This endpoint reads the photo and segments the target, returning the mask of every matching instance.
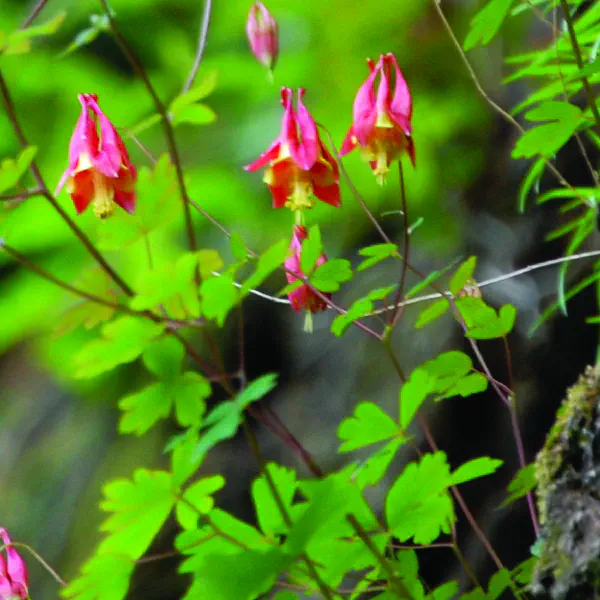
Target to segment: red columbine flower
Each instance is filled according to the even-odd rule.
[[[415,166],[415,153],[411,127],[412,103],[410,92],[393,54],[380,55],[379,62],[375,65],[373,60],[368,59],[370,74],[359,90],[355,98],[353,110],[353,123],[340,151],[341,156],[346,154],[359,145],[362,153],[369,163],[380,184],[384,181],[392,161],[406,151]],[[395,86],[393,98],[391,92],[391,71],[393,67],[395,75]],[[375,78],[380,75],[379,86],[375,94]]]
[[[28,590],[28,578],[26,566],[23,560],[15,548],[11,546],[11,540],[4,528],[0,528],[0,537],[5,548],[6,560],[0,552],[0,600],[25,600],[29,597]]]
[[[253,171],[268,165],[263,178],[269,187],[273,197],[273,208],[280,208],[285,206],[293,210],[300,210],[313,207],[315,203],[314,196],[335,207],[340,206],[339,173],[337,164],[320,139],[315,122],[302,101],[305,90],[301,88],[298,92],[298,112],[296,113],[292,105],[292,89],[283,87],[281,92],[282,104],[285,109],[280,137],[256,161],[245,167],[246,170]]]
[[[294,253],[284,261],[284,266],[287,270],[286,275],[288,283],[293,283],[299,279],[294,273],[302,277],[307,277],[301,270],[300,257],[302,250],[302,243],[308,237],[305,226],[295,225],[294,228],[290,248]],[[291,304],[295,311],[299,312],[304,310],[314,313],[327,309],[327,305],[308,285],[304,284],[287,294]],[[322,253],[318,258],[314,267],[318,267],[327,261],[327,257]],[[330,299],[332,294],[322,294]]]
[[[278,26],[276,21],[266,7],[261,2],[257,2],[252,5],[249,13],[246,28],[248,38],[252,52],[260,62],[270,70],[274,69],[278,54]]]
[[[99,108],[97,95],[91,94],[81,94],[77,97],[82,105],[82,111],[71,139],[69,150],[69,165],[60,184],[66,180],[66,187],[71,196],[78,214],[82,213],[92,201],[94,205],[94,213],[100,218],[106,218],[113,213],[117,204],[130,213],[134,213],[136,196],[134,188],[137,176],[136,170],[130,161],[125,145],[113,125]],[[97,130],[97,122],[99,122],[100,137]]]

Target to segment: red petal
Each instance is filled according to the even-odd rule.
[[[394,96],[390,106],[392,112],[399,116],[404,116],[409,122],[412,116],[412,101],[410,91],[403,76],[396,59],[394,55],[389,53],[386,57],[389,63],[393,65],[395,72],[395,79],[396,77]]]
[[[353,150],[357,146],[357,141],[354,132],[354,127],[352,126],[348,132],[348,133],[344,140],[340,150],[340,156],[344,156]]]
[[[97,115],[99,122],[102,141],[97,153],[92,158],[92,162],[97,169],[106,176],[113,178],[117,177],[121,165],[123,161],[121,149],[124,149],[124,145],[117,132],[112,124],[101,110],[95,100],[89,98],[88,107]]]
[[[265,166],[270,162],[274,160],[279,156],[280,150],[280,141],[276,140],[257,160],[253,162],[248,165],[244,166],[244,170],[249,171],[254,171],[259,169]]]
[[[290,147],[290,154],[299,167],[304,170],[310,170],[319,156],[319,139],[316,125],[312,117],[302,101],[305,91],[302,87],[298,92],[298,111],[297,120],[301,135],[301,142],[294,147]]]
[[[287,185],[277,186],[273,186],[269,185],[270,190],[273,198],[273,208],[280,208],[284,207],[291,193],[291,189]]]
[[[72,200],[75,206],[77,214],[80,214],[87,208],[94,197],[94,187],[92,175],[90,170],[86,170],[76,174],[72,179],[70,192]]]

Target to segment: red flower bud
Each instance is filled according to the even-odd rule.
[[[137,176],[136,170],[130,161],[125,145],[113,125],[99,108],[97,95],[91,94],[80,94],[78,98],[82,106],[82,111],[71,139],[69,150],[69,166],[63,175],[59,188],[66,182],[66,187],[73,201],[78,214],[82,213],[92,202],[94,206],[94,213],[100,218],[105,218],[113,214],[116,205],[120,206],[129,213],[134,213],[136,196],[134,188]],[[98,135],[97,124],[99,124],[100,135]]]
[[[372,169],[380,184],[384,182],[390,163],[406,151],[415,166],[415,154],[411,124],[412,112],[412,102],[410,92],[393,54],[380,55],[378,63],[368,60],[370,74],[358,91],[355,99],[353,111],[353,123],[342,146],[340,154],[345,155],[359,145],[361,152],[370,163]],[[395,76],[395,83],[393,96],[391,90],[392,69]],[[380,76],[379,87],[375,92],[375,79]]]
[[[298,113],[292,107],[292,89],[283,87],[281,93],[282,103],[284,111],[281,134],[266,151],[256,161],[245,167],[246,170],[253,171],[268,165],[263,178],[270,188],[273,198],[273,208],[280,208],[285,206],[293,210],[311,209],[315,203],[312,195],[335,207],[340,206],[339,173],[337,164],[321,140],[314,120],[304,105],[302,100],[305,90],[301,88],[298,92]]]
[[[308,237],[305,226],[295,225],[290,246],[290,248],[294,253],[284,262],[284,266],[287,270],[286,275],[288,283],[292,283],[300,279],[292,273],[294,273],[302,277],[307,277],[301,270],[300,257],[302,250],[302,243]],[[327,305],[308,285],[304,284],[289,293],[288,297],[294,310],[298,312],[305,310],[314,313],[327,309]],[[322,253],[318,258],[315,265],[317,267],[321,265],[327,261],[326,255]],[[322,294],[330,299],[331,294]]]
[[[0,537],[5,548],[6,560],[0,552],[0,600],[25,600],[29,597],[28,590],[28,576],[25,563],[16,549],[11,544],[10,538],[4,528],[0,528]]]
[[[261,2],[257,2],[252,5],[249,13],[246,28],[248,38],[252,52],[260,62],[270,70],[274,69],[278,54],[278,26],[276,21],[266,7]]]

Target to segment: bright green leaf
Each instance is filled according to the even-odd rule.
[[[77,600],[122,600],[126,597],[131,577],[136,563],[131,557],[122,555],[100,554],[90,559],[81,569],[81,575],[60,591],[63,598],[69,598]]]
[[[233,232],[230,238],[230,246],[233,256],[239,261],[244,261],[247,259],[248,251],[244,242],[240,234],[236,232]]]
[[[29,146],[22,151],[16,159],[6,158],[0,164],[0,193],[15,187],[28,168],[35,157],[37,152],[37,147]]]
[[[451,478],[452,484],[456,485],[494,473],[498,468],[502,465],[503,461],[496,459],[492,459],[488,457],[481,457],[467,462],[454,471]]]
[[[216,113],[211,108],[204,104],[200,103],[186,106],[182,108],[176,113],[172,119],[172,122],[174,126],[184,123],[199,125],[209,124],[215,121],[217,117]]]
[[[455,296],[461,292],[467,283],[472,277],[476,266],[477,258],[472,255],[466,262],[462,264],[453,276],[449,284],[449,291]]]
[[[268,373],[249,383],[236,397],[235,402],[242,412],[250,403],[257,401],[265,396],[277,386],[277,381],[278,375],[274,373]]]
[[[354,276],[349,261],[342,259],[333,259],[319,266],[314,272],[310,278],[311,284],[321,292],[334,292],[340,290],[340,283],[348,281]]]
[[[355,408],[353,416],[343,420],[338,429],[338,436],[342,442],[338,452],[347,452],[400,435],[401,432],[396,422],[378,406],[371,402],[362,402]]]
[[[164,472],[139,469],[134,473],[133,480],[119,479],[107,484],[104,488],[105,499],[101,504],[102,510],[114,513],[101,525],[101,530],[109,533],[100,546],[98,552],[102,554],[122,554],[136,560],[144,554],[169,515],[174,505],[176,497],[171,474]]]
[[[220,327],[223,325],[228,314],[238,301],[240,297],[240,294],[232,276],[227,274],[208,278],[203,281],[200,287],[200,294],[202,299],[201,308],[202,314],[209,319],[214,319]]]
[[[386,518],[392,534],[404,542],[411,538],[418,544],[430,544],[442,533],[450,533],[454,517],[453,505],[447,490],[451,482],[450,470],[444,452],[437,452],[433,454],[425,454],[419,463],[414,462],[409,464],[392,486],[386,498],[385,509]]]
[[[399,396],[399,404],[400,424],[402,429],[405,431],[410,424],[414,416],[424,401],[428,394],[434,391],[435,379],[430,376],[428,372],[422,369],[415,369],[411,374],[410,378],[402,386]]]
[[[393,257],[398,258],[398,248],[395,244],[389,243],[384,243],[365,247],[359,250],[359,255],[369,257],[357,266],[357,272],[360,272],[388,258]]]
[[[518,471],[508,486],[509,497],[501,504],[501,507],[506,506],[516,500],[525,496],[533,490],[537,485],[535,464],[529,464]]]
[[[441,298],[430,305],[420,313],[414,328],[419,329],[437,319],[446,313],[450,307],[449,301]]]
[[[203,478],[195,482],[186,489],[184,493],[181,501],[177,502],[176,509],[176,514],[179,524],[185,529],[196,529],[198,525],[199,514],[208,514],[212,509],[214,505],[214,500],[212,495],[223,487],[225,483],[225,479],[220,475],[211,476]]]
[[[101,339],[94,340],[85,345],[75,357],[76,370],[74,374],[76,378],[90,378],[112,369],[118,365],[128,363],[137,359],[151,342],[162,333],[165,326],[146,319],[126,316],[103,326]]]
[[[185,356],[185,349],[180,341],[171,336],[164,336],[150,344],[143,352],[142,359],[147,369],[159,378],[169,381],[178,377],[181,371],[182,362]]]
[[[495,36],[503,23],[513,3],[513,0],[489,0],[484,6],[475,16],[471,22],[469,31],[463,45],[465,51],[470,50],[479,44],[483,46],[487,45]]]
[[[357,468],[353,476],[356,483],[361,490],[368,485],[373,486],[377,485],[384,476],[388,468],[395,456],[399,448],[409,440],[405,437],[401,438],[397,437],[387,443],[373,454]]]

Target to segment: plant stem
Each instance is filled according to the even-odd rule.
[[[30,170],[36,180],[38,188],[42,189],[42,194],[59,214],[71,230],[107,274],[121,289],[126,295],[133,296],[134,292],[112,268],[106,261],[87,236],[75,223],[58,203],[47,187],[35,160],[30,163]],[[23,148],[27,148],[29,145],[17,117],[15,107],[2,72],[0,72],[0,94],[2,95],[8,116],[20,144]]]
[[[183,88],[181,94],[187,93],[192,86],[200,67],[206,45],[207,36],[211,18],[212,0],[204,0],[204,7],[199,36],[197,49],[193,65],[189,75]]]
[[[161,122],[167,143],[168,152],[172,163],[174,165],[183,208],[189,248],[194,252],[197,248],[195,234],[188,200],[189,200],[184,179],[182,166],[172,126],[167,109],[154,88],[141,62],[121,32],[111,11],[106,0],[99,0],[109,22],[114,35],[130,63],[142,80],[155,105],[155,109],[161,117]]]
[[[9,194],[0,194],[0,201],[24,200],[33,197],[44,195],[44,190],[39,188],[33,188],[35,189],[26,190]]]
[[[403,213],[404,237],[404,248],[402,260],[402,268],[400,280],[394,304],[397,306],[390,316],[389,323],[393,329],[397,324],[403,312],[403,308],[398,307],[403,295],[405,285],[410,248],[410,227],[405,184],[402,165],[400,159],[398,162],[399,180],[401,196],[401,209]]]
[[[414,599],[414,597],[396,574],[392,566],[386,558],[378,549],[353,514],[347,514],[346,518],[358,536],[365,545],[377,560],[379,564],[388,576],[390,585],[399,598],[407,598]]]
[[[258,462],[261,473],[264,478],[286,526],[291,529],[293,525],[293,523],[270,473],[260,450],[255,434],[244,420],[244,430],[253,454]],[[310,575],[318,586],[324,597],[328,600],[334,600],[333,592],[321,578],[314,565],[306,553],[302,553],[301,557],[306,565]]]
[[[573,22],[568,5],[567,0],[560,0],[561,6],[563,10],[563,16],[566,22],[572,47],[578,68],[580,71],[584,68],[581,51],[577,38]],[[596,104],[595,98],[588,77],[584,75],[581,78],[588,100],[590,107],[595,119],[597,128],[600,133],[600,113]]]
[[[47,4],[48,0],[39,0],[35,6],[30,14],[21,26],[21,31],[31,26]]]

